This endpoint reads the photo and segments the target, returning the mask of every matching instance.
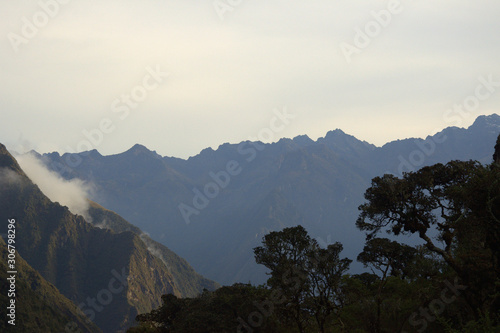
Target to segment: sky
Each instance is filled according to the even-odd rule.
[[[185,158],[198,154],[203,148],[253,139],[270,142],[305,134],[314,140],[337,128],[358,138],[380,146],[392,140],[431,135],[449,126],[468,127],[478,115],[500,113],[500,2],[496,1],[333,0],[252,0],[156,1],[106,0],[0,1],[0,142],[21,153],[34,149],[39,152],[76,152],[95,149],[106,155],[120,153],[139,142],[162,155]]]

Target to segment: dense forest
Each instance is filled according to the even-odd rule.
[[[347,273],[352,260],[342,257],[342,243],[334,243],[323,249],[301,225],[269,233],[263,238],[261,246],[254,248],[255,261],[269,269],[269,279],[265,285],[236,284],[213,291],[205,291],[197,297],[180,299],[173,295],[163,295],[161,307],[151,312],[137,316],[138,326],[130,329],[128,333],[149,332],[418,332],[500,332],[500,281],[499,277],[500,237],[500,139],[499,135],[491,165],[484,165],[474,161],[453,161],[446,164],[437,164],[404,174],[399,178],[389,174],[374,178],[365,193],[366,202],[359,207],[360,213],[355,226],[367,235],[363,251],[355,258],[368,269],[365,273],[352,275]],[[407,235],[414,235],[422,241],[420,246],[411,246],[404,243]]]

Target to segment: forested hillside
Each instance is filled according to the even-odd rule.
[[[139,326],[129,330],[130,333],[177,332],[374,332],[404,332],[492,333],[500,331],[500,138],[499,135],[492,163],[484,165],[474,161],[453,161],[446,164],[436,164],[397,177],[390,175],[375,177],[365,193],[366,202],[359,207],[360,213],[355,226],[367,236],[364,247],[356,259],[367,268],[363,274],[347,274],[352,260],[344,257],[342,244],[338,242],[323,248],[300,226],[287,228],[264,235],[261,246],[253,248],[256,262],[268,268],[271,274],[264,286],[237,284],[211,292],[206,292],[194,299],[179,299],[171,295],[165,295],[161,307],[149,313],[138,316]],[[400,242],[409,234],[414,234],[422,240],[423,245],[413,247]],[[394,236],[396,240],[385,239],[386,232]]]

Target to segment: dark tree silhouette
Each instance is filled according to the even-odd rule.
[[[358,228],[367,232],[368,240],[384,229],[396,235],[403,234],[417,234],[429,250],[441,256],[444,260],[457,274],[468,288],[464,293],[470,311],[476,318],[495,309],[499,297],[498,270],[498,257],[500,217],[500,175],[499,168],[491,168],[474,161],[465,162],[453,161],[445,165],[439,164],[423,168],[418,171],[404,174],[402,180],[391,175],[374,178],[371,186],[364,195],[368,202],[360,206],[361,213],[357,221]],[[438,232],[437,238],[432,236],[431,232]]]
[[[495,147],[495,151],[493,157],[493,162],[499,164],[500,164],[500,134],[497,139],[497,141]]]
[[[382,291],[387,281],[388,274],[395,275],[404,275],[407,267],[415,257],[416,249],[410,246],[398,243],[385,238],[374,238],[369,240],[368,240],[362,252],[358,255],[357,260],[362,263],[367,267],[373,268],[379,271],[381,276],[376,295],[377,313],[375,325],[375,332],[381,332],[381,320]]]
[[[340,243],[331,244],[325,249],[320,248],[316,240],[312,239],[301,225],[296,227],[286,228],[278,232],[272,232],[264,237],[263,245],[254,249],[256,262],[264,265],[271,270],[268,285],[272,288],[281,292],[287,299],[286,307],[282,309],[283,314],[291,317],[295,322],[299,332],[305,332],[308,320],[311,313],[316,321],[320,332],[326,332],[325,322],[335,312],[338,319],[341,308],[341,300],[342,294],[340,289],[342,275],[348,270],[351,260],[346,258],[340,259],[339,255],[343,248]]]

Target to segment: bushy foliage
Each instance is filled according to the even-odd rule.
[[[291,332],[438,332],[461,333],[500,332],[500,281],[499,277],[500,239],[500,166],[497,162],[499,154],[497,142],[495,161],[488,167],[473,161],[465,162],[457,161],[425,167],[418,171],[404,174],[402,178],[389,175],[374,178],[365,195],[367,202],[361,206],[357,227],[367,233],[367,244],[357,259],[373,272],[354,275],[345,274],[351,260],[338,257],[343,245],[335,243],[322,250],[301,226],[270,233],[263,238],[262,246],[254,249],[256,261],[271,270],[267,286],[233,285],[212,293],[206,292],[197,298],[180,300],[172,296],[164,296],[164,306],[148,314],[137,316],[142,325],[135,332],[278,332],[282,331]],[[423,246],[411,247],[392,240],[376,237],[383,230],[395,236],[415,234],[422,239]],[[243,325],[239,318],[251,318],[257,308],[262,318],[259,326],[251,321]]]

